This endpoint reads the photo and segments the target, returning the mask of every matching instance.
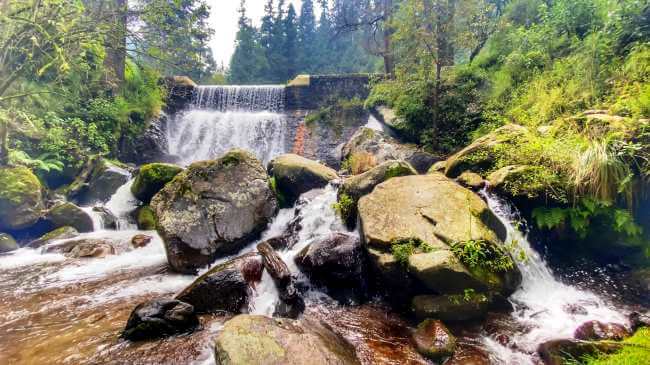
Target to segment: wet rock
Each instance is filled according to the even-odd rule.
[[[511,144],[518,143],[520,139],[526,135],[529,131],[524,127],[513,124],[508,124],[476,140],[471,144],[455,154],[448,159],[446,164],[445,173],[448,177],[456,177],[465,171],[479,172],[491,169],[496,161],[498,151],[497,146],[501,144]]]
[[[196,91],[197,84],[187,76],[170,76],[164,78],[164,85],[167,92],[166,105],[166,111],[171,114],[184,108],[190,104]]]
[[[147,246],[153,239],[153,237],[148,235],[140,234],[136,234],[138,235],[133,236],[131,240],[131,244],[132,244],[134,248],[141,248]]]
[[[224,327],[215,341],[215,356],[217,364],[246,365],[287,365],[310,364],[359,364],[353,346],[326,326],[318,322],[305,319],[301,320],[281,319],[250,315],[239,315],[225,323]]]
[[[339,204],[344,196],[351,200],[348,207],[341,211],[348,227],[353,228],[356,223],[357,217],[357,203],[360,198],[370,193],[379,184],[391,178],[400,176],[417,175],[417,171],[408,163],[404,161],[389,160],[361,174],[353,176],[345,180],[338,193]]]
[[[87,161],[82,170],[74,181],[64,191],[69,199],[81,205],[88,205],[96,203],[107,202],[117,190],[121,186],[125,184],[130,178],[130,173],[125,166],[116,164],[98,156],[94,156]]]
[[[139,230],[156,230],[156,222],[155,215],[152,209],[148,206],[142,206],[137,209],[136,214],[136,219],[137,225]]]
[[[192,273],[219,258],[238,251],[259,236],[277,211],[277,200],[269,185],[268,177],[260,162],[249,152],[241,150],[231,150],[219,159],[194,163],[178,175],[157,194],[150,204],[157,219],[156,228],[164,241],[170,266],[177,272]]]
[[[197,313],[213,313],[223,311],[238,313],[248,303],[251,287],[261,280],[263,267],[261,259],[257,253],[248,253],[222,264],[216,266],[198,278],[189,286],[179,293],[175,298],[179,300],[193,305]]]
[[[440,249],[426,253],[418,253],[411,255],[408,259],[408,267],[409,273],[415,277],[422,285],[433,291],[440,293],[457,294],[462,293],[467,289],[484,292],[490,288],[488,284],[473,276],[450,250]]]
[[[199,320],[195,313],[192,305],[177,300],[167,299],[158,299],[139,304],[132,312],[122,333],[122,337],[129,340],[136,341],[163,337],[181,333],[193,331],[199,324]]]
[[[650,327],[650,315],[646,313],[641,313],[636,311],[629,313],[628,317],[632,331],[635,331],[642,327]]]
[[[433,360],[441,360],[452,355],[456,348],[456,339],[453,335],[441,321],[437,320],[428,319],[419,324],[412,337],[418,351],[423,355]]]
[[[445,172],[447,162],[445,161],[439,161],[435,163],[434,163],[427,172],[428,174],[431,173],[444,173],[444,170]]]
[[[465,187],[469,188],[473,190],[479,190],[484,187],[486,183],[484,179],[478,174],[472,172],[467,171],[462,174],[455,180],[460,184]]]
[[[464,321],[484,318],[488,311],[490,303],[490,299],[488,295],[480,293],[464,293],[466,294],[448,295],[425,295],[415,296],[412,301],[412,309],[417,319],[435,318],[444,321]]]
[[[41,217],[45,208],[43,199],[44,189],[38,178],[28,168],[22,167],[6,167],[0,169],[0,229],[15,230],[20,230],[28,228],[36,223]]]
[[[326,166],[319,163],[294,154],[286,154],[277,157],[269,163],[269,173],[275,180],[276,188],[282,195],[288,205],[292,205],[298,199],[301,194],[314,189],[324,187],[331,181],[339,177],[334,170]]]
[[[57,228],[67,226],[73,227],[79,232],[84,233],[91,232],[94,230],[92,218],[83,210],[79,207],[72,203],[64,203],[54,206],[47,214],[46,219],[51,222],[52,226]]]
[[[102,258],[110,255],[114,255],[116,251],[114,246],[108,243],[100,241],[87,241],[76,244],[70,251],[66,253],[66,257],[77,258]]]
[[[349,160],[357,156],[370,156],[373,164],[369,164],[368,169],[389,160],[403,160],[409,162],[419,173],[426,172],[434,162],[438,160],[436,157],[420,150],[415,145],[401,143],[395,139],[380,131],[365,127],[361,127],[357,131],[343,147],[342,152],[343,160]]]
[[[166,129],[169,122],[169,118],[164,112],[147,123],[148,125],[144,132],[134,137],[124,135],[120,142],[120,160],[140,165],[155,162],[173,162],[177,159],[168,153],[169,150]],[[166,109],[170,109],[168,104]]]
[[[453,355],[448,361],[443,364],[448,365],[492,365],[493,363],[490,359],[489,355],[483,350],[477,346],[473,346],[463,345],[458,348]]]
[[[264,267],[273,279],[276,286],[280,294],[280,303],[276,309],[274,315],[285,317],[296,318],[303,312],[305,307],[304,302],[296,288],[296,284],[295,280],[286,264],[278,254],[274,250],[269,243],[263,242],[257,246],[258,252],[262,255]]]
[[[630,336],[631,334],[623,325],[612,323],[604,323],[593,320],[584,323],[577,328],[574,333],[574,338],[581,340],[607,340],[620,341]]]
[[[371,247],[366,247],[369,266],[372,275],[369,284],[375,290],[385,295],[388,301],[394,306],[402,309],[406,309],[410,303],[410,299],[414,294],[414,280],[408,271],[408,268],[400,262],[389,252]]]
[[[379,106],[372,108],[371,113],[380,121],[388,126],[392,128],[397,128],[404,121],[397,116],[394,110],[385,106]]]
[[[56,240],[74,238],[79,236],[79,232],[73,227],[68,226],[64,226],[56,229],[46,234],[35,240],[30,242],[27,246],[33,248],[38,248],[49,244]]]
[[[160,190],[177,175],[183,170],[180,166],[163,163],[151,163],[140,167],[133,183],[131,187],[131,191],[135,197],[145,204],[148,204],[156,193]]]
[[[98,213],[101,217],[103,229],[111,229],[115,230],[118,229],[118,220],[116,216],[109,210],[105,207],[97,206],[98,207],[93,207],[93,211]]]
[[[299,233],[302,229],[301,220],[302,222],[302,217],[296,214],[296,217],[290,221],[288,225],[286,230],[280,235],[269,239],[265,241],[272,247],[276,250],[290,249],[298,242],[299,238]]]
[[[545,342],[539,345],[537,351],[545,365],[565,365],[568,359],[578,359],[586,355],[600,353],[611,353],[621,348],[621,344],[609,342],[606,343],[594,341],[584,341],[572,339],[558,339]]]
[[[367,263],[364,249],[360,242],[358,237],[343,233],[333,233],[328,236],[305,247],[295,258],[295,262],[309,277],[315,284],[325,286],[331,295],[339,300],[349,297],[359,299],[365,297],[366,291]]]
[[[0,233],[0,254],[10,252],[15,250],[19,248],[15,240],[11,235],[4,233]]]

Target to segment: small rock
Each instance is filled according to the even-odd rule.
[[[3,253],[10,252],[15,250],[19,248],[15,240],[11,235],[4,233],[0,233],[0,254]]]
[[[69,226],[65,226],[56,229],[52,231],[29,243],[28,247],[34,248],[38,248],[49,244],[56,240],[67,239],[75,238],[79,236],[79,232],[74,228]]]
[[[138,234],[134,236],[133,236],[131,240],[133,247],[137,248],[141,248],[147,246],[153,239],[153,237],[151,236],[146,235],[142,234]]]
[[[631,312],[628,316],[631,328],[634,331],[641,327],[650,327],[650,315],[641,313],[634,311],[635,312]]]
[[[479,174],[468,171],[464,171],[456,180],[457,182],[464,186],[473,190],[480,190],[485,186],[486,182]]]
[[[457,349],[452,357],[448,361],[443,364],[447,365],[492,365],[489,355],[483,350],[478,347],[474,346],[462,346]]]
[[[115,254],[115,248],[111,245],[107,243],[101,242],[84,242],[74,246],[67,254],[66,252],[66,257],[77,258],[102,258],[111,255]]]
[[[86,212],[76,205],[68,202],[68,203],[59,204],[52,208],[48,213],[46,218],[51,222],[53,226],[57,228],[67,226],[73,227],[79,232],[83,233],[92,232],[94,228],[92,219]]]
[[[192,305],[177,300],[167,299],[158,299],[140,304],[133,310],[122,333],[122,337],[129,340],[136,341],[167,336],[179,333],[188,332],[194,330],[199,324],[199,320],[195,313]]]
[[[429,319],[420,323],[413,335],[413,339],[417,349],[421,354],[433,360],[440,360],[450,356],[453,354],[456,348],[456,339],[442,322],[438,320]]]
[[[584,323],[577,328],[574,333],[574,338],[581,340],[608,340],[619,341],[631,336],[630,332],[622,325],[614,323],[604,323],[593,320]]]
[[[189,286],[179,293],[175,298],[179,300],[193,305],[197,313],[211,313],[223,311],[239,313],[244,305],[248,303],[251,287],[261,280],[263,268],[262,261],[257,253],[248,253],[213,268],[198,278]]]
[[[15,230],[19,230],[28,228],[36,223],[41,218],[45,204],[43,200],[44,188],[38,178],[27,167],[1,167],[0,172],[0,229]]]
[[[111,211],[104,207],[96,206],[92,210],[100,215],[102,221],[102,225],[104,229],[111,229],[115,230],[118,229],[118,219]]]
[[[566,359],[577,359],[589,354],[602,353],[610,353],[620,349],[622,345],[610,342],[604,343],[593,341],[584,341],[573,339],[558,339],[545,342],[539,345],[537,350],[545,365],[561,365],[566,364]]]

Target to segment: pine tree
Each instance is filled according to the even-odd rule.
[[[298,22],[298,72],[311,73],[315,68],[315,62],[317,58],[317,53],[318,49],[317,45],[316,28],[316,22],[312,0],[304,0],[302,4],[301,11]]]
[[[284,76],[284,82],[288,81],[296,75],[299,60],[298,59],[297,51],[298,41],[298,34],[296,14],[293,4],[290,4],[288,8],[287,15],[283,21],[284,29],[284,36],[283,59],[286,60],[286,72]]]
[[[235,51],[231,59],[228,75],[228,82],[235,84],[248,84],[257,83],[268,69],[264,55],[264,51],[259,42],[257,32],[250,20],[246,15],[245,0],[241,0],[239,11],[240,15],[238,25],[239,29],[237,34]]]

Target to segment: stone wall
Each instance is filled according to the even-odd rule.
[[[327,103],[331,103],[339,98],[350,99],[357,97],[361,99],[366,99],[369,93],[369,81],[372,76],[365,74],[348,74],[344,75],[321,75],[299,76],[287,85],[286,92],[286,110],[317,109]]]

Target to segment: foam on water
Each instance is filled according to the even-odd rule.
[[[0,270],[16,269],[25,266],[39,265],[40,264],[61,262],[66,260],[65,256],[53,253],[49,254],[43,253],[39,250],[30,248],[21,248],[7,254],[0,255]]]
[[[589,320],[597,320],[603,322],[627,323],[627,319],[622,311],[614,307],[592,292],[572,287],[557,280],[541,256],[532,247],[526,235],[517,228],[517,224],[520,220],[515,210],[509,205],[490,193],[482,192],[489,206],[507,229],[507,244],[512,245],[517,250],[513,255],[522,274],[522,283],[520,288],[509,298],[516,308],[512,315],[514,320],[529,329],[523,333],[514,334],[517,345],[525,351],[534,352],[540,343],[553,339],[573,337],[573,333],[578,326]],[[502,345],[486,337],[484,344],[501,364],[533,364],[532,359],[527,355]],[[568,305],[578,305],[586,310],[586,314],[571,314],[566,310]],[[518,251],[522,251],[524,258],[519,258]]]

